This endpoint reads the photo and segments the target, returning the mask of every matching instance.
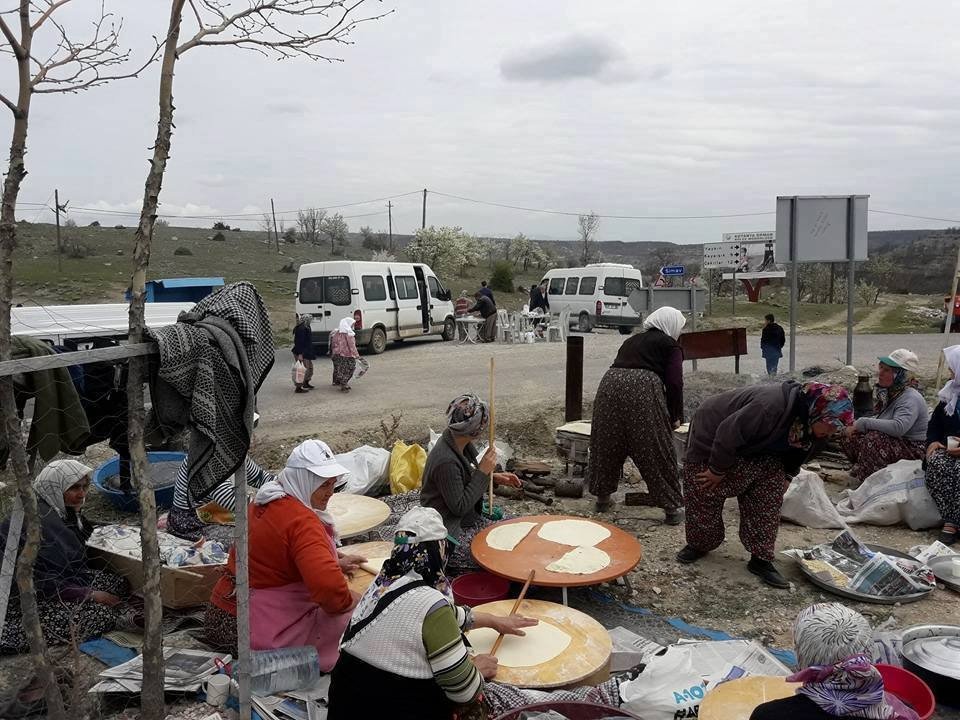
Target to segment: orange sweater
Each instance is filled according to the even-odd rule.
[[[250,505],[248,513],[249,523],[249,580],[251,588],[275,588],[302,581],[309,591],[312,599],[327,613],[338,614],[347,611],[353,604],[352,596],[325,528],[315,513],[294,498],[285,497],[263,505]],[[212,593],[211,602],[226,611],[236,615],[236,602],[233,596],[235,567],[235,549],[231,549],[227,565],[228,572],[219,580]]]

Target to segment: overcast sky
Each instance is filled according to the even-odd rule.
[[[395,8],[393,15],[355,30],[352,46],[330,48],[344,63],[278,62],[229,48],[199,48],[184,54],[177,68],[175,95],[177,129],[163,190],[161,212],[170,215],[229,215],[262,212],[274,197],[278,211],[351,203],[428,189],[428,224],[461,225],[471,233],[565,239],[576,236],[576,217],[526,212],[456,200],[437,193],[526,207],[613,215],[678,216],[773,212],[777,194],[871,194],[870,208],[949,219],[959,218],[960,106],[955,30],[960,24],[960,4],[859,1],[855,2],[676,2],[517,0],[387,0],[370,10]],[[35,96],[22,202],[51,202],[54,187],[72,206],[127,211],[138,210],[156,123],[157,65],[141,77],[75,96]],[[722,232],[774,229],[773,214],[736,219],[602,220],[600,240],[719,241]],[[169,3],[158,0],[107,0],[107,7],[127,14],[123,39],[141,55],[152,34],[163,34]],[[386,201],[342,208],[351,225],[386,229]],[[420,195],[394,198],[394,231],[411,232],[420,225]],[[942,227],[952,223],[871,213],[870,229]],[[75,220],[133,224],[134,218],[73,213]],[[3,57],[2,90],[15,96],[9,58]],[[100,3],[76,0],[71,21]],[[50,213],[24,207],[21,217],[50,219]],[[9,138],[10,113],[3,113],[0,137]],[[171,224],[212,225],[212,220],[173,220]]]

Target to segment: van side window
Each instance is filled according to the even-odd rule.
[[[396,294],[394,280],[392,275],[387,275],[387,284],[390,300],[396,300]]]
[[[565,295],[573,295],[577,294],[577,290],[579,281],[579,278],[575,277],[567,278],[566,284]]]
[[[366,301],[382,301],[386,299],[386,290],[383,278],[378,275],[365,275],[361,277],[362,282],[364,297]]]
[[[323,277],[308,277],[301,280],[298,293],[298,299],[301,304],[319,304],[323,303]]]
[[[419,299],[419,294],[416,281],[413,276],[396,276],[395,282],[397,290],[398,300]]]
[[[439,300],[441,299],[440,296],[441,289],[438,282],[436,278],[432,276],[428,276],[427,279],[429,289],[429,293],[432,298]]]
[[[325,302],[340,306],[351,305],[351,288],[349,276],[328,276],[324,278],[324,290]]]
[[[623,277],[607,277],[604,282],[604,294],[610,296],[624,296],[624,291],[625,285]]]
[[[558,278],[560,277],[551,279],[548,291],[548,295],[562,295],[564,290],[565,280],[564,278]]]
[[[580,280],[579,295],[583,295],[592,296],[596,290],[597,277],[585,277]]]

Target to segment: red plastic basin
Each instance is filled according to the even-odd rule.
[[[886,664],[875,664],[883,679],[885,691],[891,693],[914,709],[919,716],[920,720],[930,720],[934,712],[936,705],[934,696],[928,685],[919,677],[906,669]]]
[[[472,607],[490,602],[507,599],[509,595],[510,580],[484,572],[472,572],[460,576],[454,579],[451,584],[455,601],[459,604]]]

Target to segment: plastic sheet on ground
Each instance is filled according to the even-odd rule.
[[[866,478],[860,487],[853,491],[846,491],[837,505],[838,512],[849,523],[861,523],[885,526],[904,522],[915,531],[939,526],[941,522],[940,514],[926,487],[924,471],[919,460],[901,460],[878,471]]]
[[[388,490],[389,482],[389,469],[391,453],[384,449],[363,445],[349,452],[337,455],[335,460],[348,470],[343,486],[339,488],[341,492],[374,496],[382,495]]]
[[[846,523],[827,495],[823,481],[817,473],[807,470],[801,470],[797,477],[791,482],[784,497],[781,512],[781,517],[798,525],[813,528],[845,528]]]

